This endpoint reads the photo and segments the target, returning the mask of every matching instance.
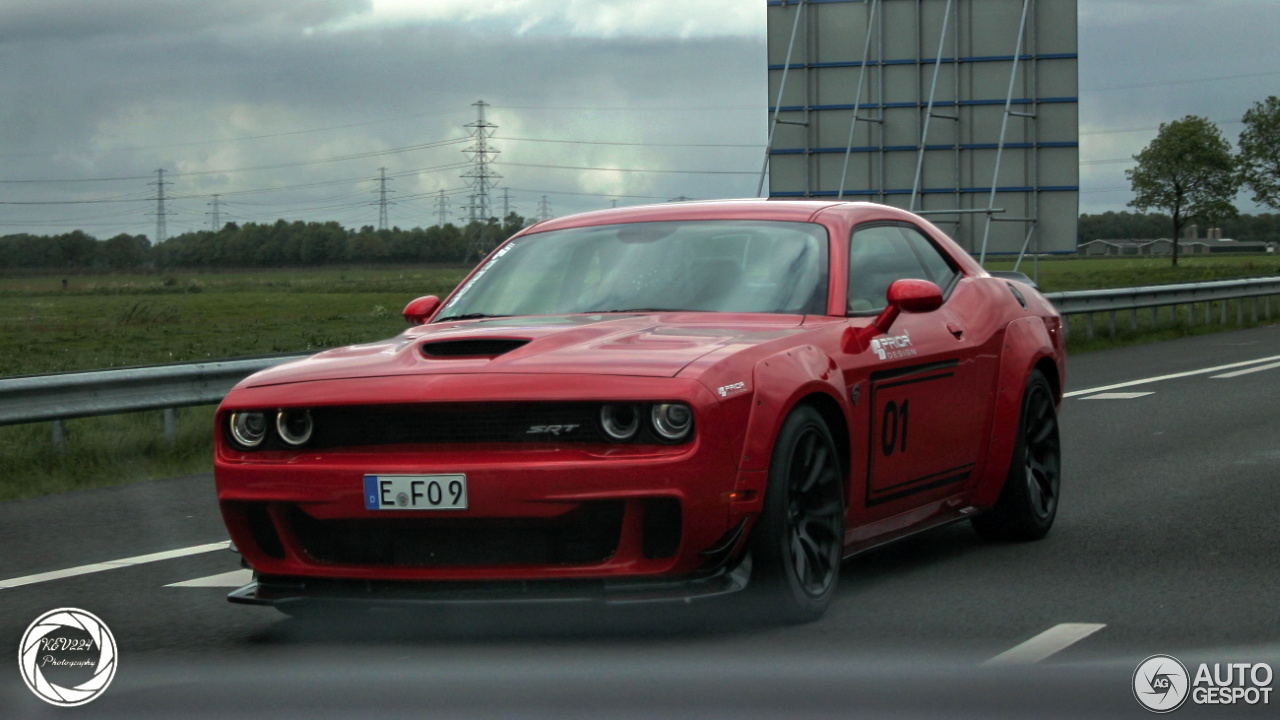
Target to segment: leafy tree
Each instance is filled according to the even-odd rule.
[[[1139,165],[1125,172],[1136,197],[1127,204],[1140,210],[1155,208],[1169,211],[1172,218],[1172,263],[1176,267],[1178,258],[1178,241],[1184,224],[1190,219],[1199,219],[1210,225],[1238,213],[1231,201],[1241,185],[1230,146],[1216,126],[1204,117],[1190,115],[1180,120],[1161,125],[1156,138],[1134,158]]]
[[[144,235],[130,235],[122,233],[103,242],[102,250],[106,263],[111,269],[125,271],[132,270],[142,265],[146,262],[150,248],[150,243]]]
[[[1270,96],[1264,101],[1258,102],[1242,116],[1245,127],[1239,138],[1240,155],[1239,159],[1242,182],[1253,192],[1253,201],[1280,210],[1280,97]]]

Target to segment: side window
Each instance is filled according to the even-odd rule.
[[[876,314],[887,305],[886,296],[889,285],[896,280],[906,278],[933,280],[899,226],[883,225],[856,229],[850,239],[847,308],[849,315]]]
[[[901,231],[906,238],[908,243],[917,254],[925,269],[928,279],[938,285],[945,293],[956,276],[957,271],[939,250],[922,234],[914,228],[908,227],[899,227]]]

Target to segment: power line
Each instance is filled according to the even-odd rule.
[[[766,147],[763,143],[751,144],[722,144],[700,143],[665,143],[631,142],[583,141],[552,139],[501,137],[494,137],[495,140],[522,142],[585,145],[632,147],[658,147],[681,148],[727,148],[750,149],[762,149]]]
[[[103,152],[110,153],[135,152],[139,151],[229,143],[316,133],[394,122],[410,119],[455,114],[455,110],[419,113],[396,117],[331,126],[223,139],[191,141],[156,145],[108,149]],[[13,154],[0,154],[0,158],[51,157],[59,153],[15,153]]]
[[[686,174],[705,175],[756,175],[756,171],[727,171],[660,169],[579,166],[502,162],[502,166],[566,170],[623,172],[632,173]]]
[[[363,159],[393,155],[451,145],[467,142],[471,138],[455,138],[447,140],[425,143],[379,151],[372,151],[308,161],[302,161],[236,168],[211,170],[192,171],[180,173],[171,173],[169,177],[185,177],[292,168]],[[103,182],[128,181],[146,179],[151,176],[122,176],[118,177],[92,178],[34,179],[0,180],[0,184],[23,184]]]
[[[518,188],[510,188],[517,192],[536,193],[541,193],[549,195],[560,195],[584,197],[620,198],[637,199],[668,200],[666,196],[639,195],[617,194],[589,193],[566,191],[538,190]]]
[[[1095,88],[1083,88],[1081,93],[1102,92],[1182,85],[1210,82],[1219,82],[1227,80],[1262,77],[1280,75],[1280,71],[1265,71],[1267,72],[1245,73],[1222,76],[1151,82],[1110,86]]]

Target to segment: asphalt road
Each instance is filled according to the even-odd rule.
[[[1133,670],[1151,654],[1173,654],[1194,673],[1196,663],[1265,662],[1280,669],[1280,326],[1072,357],[1061,416],[1064,447],[1063,497],[1056,526],[1047,540],[1028,544],[983,543],[967,525],[952,526],[846,562],[838,598],[822,621],[799,627],[745,626],[734,605],[721,603],[657,611],[473,611],[412,617],[381,615],[300,623],[269,609],[229,605],[225,587],[166,587],[236,571],[238,558],[224,550],[125,564],[5,588],[7,580],[224,541],[210,476],[204,475],[0,504],[0,717],[228,716],[239,714],[322,717],[767,717],[872,716],[1019,717],[1148,716],[1131,694]],[[15,661],[22,632],[39,615],[58,607],[84,608],[106,621],[120,648],[119,671],[107,692],[88,706],[64,711],[41,703],[23,686]],[[1280,696],[1267,706],[1182,706],[1177,717],[1275,716]],[[1089,624],[1073,641],[1052,641],[1063,624]],[[1031,640],[1005,665],[983,664]]]

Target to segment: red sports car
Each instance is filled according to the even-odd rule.
[[[1054,522],[1061,480],[1057,412],[1065,376],[1061,317],[1024,276],[989,274],[938,229],[913,213],[875,204],[798,201],[718,201],[611,210],[541,222],[504,242],[443,301],[431,296],[411,301],[403,313],[412,327],[388,341],[340,348],[254,374],[229,393],[217,413],[215,472],[218,498],[231,538],[256,578],[229,598],[293,611],[316,601],[373,603],[591,599],[610,603],[682,599],[746,590],[769,603],[780,620],[816,619],[831,602],[843,558],[925,529],[967,519],[985,538],[1040,539]]]

